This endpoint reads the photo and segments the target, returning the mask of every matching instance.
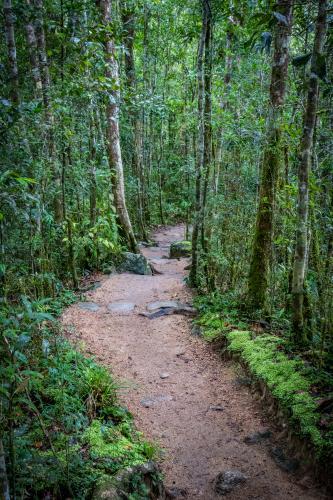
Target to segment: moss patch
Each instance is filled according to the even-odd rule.
[[[121,466],[124,467],[142,464],[152,457],[154,450],[153,446],[139,440],[139,432],[134,435],[134,431],[129,432],[129,424],[116,426],[103,424],[100,420],[94,420],[84,433],[82,439],[84,443],[89,445],[89,451],[92,459],[102,459],[115,460],[118,464],[121,460]]]
[[[309,392],[312,382],[301,373],[303,366],[303,361],[288,358],[285,353],[279,350],[282,346],[283,342],[280,338],[272,335],[264,335],[253,338],[249,331],[233,331],[226,334],[229,351],[238,352],[249,367],[252,373],[266,383],[272,394],[290,414],[291,420],[299,430],[300,435],[310,440],[320,454],[326,449],[326,443],[318,427],[320,416],[316,411],[317,407],[315,399]]]
[[[170,258],[174,258],[189,257],[191,256],[192,246],[192,245],[191,241],[184,240],[182,241],[178,241],[171,243],[170,248]]]

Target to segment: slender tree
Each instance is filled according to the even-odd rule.
[[[10,84],[11,98],[15,105],[19,104],[19,78],[17,60],[16,46],[14,26],[14,15],[11,0],[4,0],[3,7],[4,5],[4,18],[5,24],[4,24],[7,47],[8,53],[9,71],[11,86]]]
[[[61,223],[64,215],[64,208],[62,203],[61,186],[61,174],[59,166],[58,155],[55,136],[55,120],[51,104],[50,96],[51,90],[51,81],[47,53],[44,25],[44,19],[43,15],[44,7],[43,0],[35,0],[36,14],[35,32],[39,64],[39,72],[41,79],[42,93],[44,106],[47,131],[48,153],[48,161],[52,175],[53,187],[53,196],[54,216],[56,223]],[[34,65],[31,70],[36,72],[37,69]],[[28,5],[30,5],[30,0],[26,0]],[[32,61],[35,65],[35,60]]]
[[[35,31],[35,28],[31,19],[31,14],[32,8],[30,0],[26,0],[27,9],[26,10],[25,29],[26,33],[26,37],[29,53],[32,75],[34,80],[35,86],[35,93],[38,98],[41,95],[43,87],[41,78],[41,74],[38,60],[37,43]]]
[[[119,102],[120,98],[118,65],[115,53],[115,45],[110,32],[111,22],[111,0],[99,0],[98,4],[101,12],[105,40],[104,46],[105,50],[105,60],[106,64],[105,71],[105,75],[112,83],[113,89],[110,93],[106,107],[107,129],[107,146],[109,163],[112,175],[112,182],[113,192],[116,210],[120,226],[129,249],[138,254],[138,248],[127,209],[125,197],[124,179],[122,157],[120,144],[119,125]]]
[[[293,268],[292,289],[292,299],[293,327],[295,335],[295,340],[299,343],[303,343],[307,340],[304,325],[304,306],[306,271],[309,251],[309,176],[310,172],[314,130],[315,128],[319,94],[319,85],[321,61],[323,57],[323,52],[325,40],[327,19],[327,0],[318,0],[318,14],[311,61],[311,67],[309,77],[307,99],[300,147],[298,177],[298,192],[297,225],[295,251]]]
[[[248,281],[248,303],[254,309],[261,309],[265,307],[266,297],[271,256],[271,249],[273,234],[273,219],[277,185],[283,151],[281,140],[282,116],[287,84],[289,44],[290,40],[292,19],[292,8],[293,0],[278,0],[276,6],[277,18],[274,37],[274,52],[272,64],[270,90],[270,98],[267,125],[266,141],[261,168],[259,203],[257,211],[255,232]]]
[[[145,225],[143,209],[144,204],[142,187],[143,177],[142,142],[142,125],[140,117],[140,112],[133,99],[136,92],[136,75],[134,53],[135,23],[135,15],[133,1],[123,2],[122,9],[123,37],[125,52],[125,68],[126,82],[128,93],[128,97],[127,102],[131,124],[131,156],[132,170],[136,180],[137,186],[137,197],[136,195],[138,221],[142,238],[146,241],[148,238]]]
[[[192,262],[190,274],[190,282],[192,286],[198,286],[198,270],[199,248],[200,222],[200,217],[202,213],[202,176],[204,164],[205,146],[204,110],[205,96],[204,61],[205,46],[207,30],[208,14],[206,0],[201,0],[202,18],[202,23],[201,32],[198,44],[197,66],[198,118],[198,127],[197,148],[196,165],[195,188],[195,211],[192,235]]]

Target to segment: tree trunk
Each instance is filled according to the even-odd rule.
[[[45,111],[48,139],[48,159],[53,178],[54,188],[53,200],[55,221],[58,223],[62,222],[64,214],[63,213],[61,186],[61,174],[58,161],[56,147],[54,130],[55,122],[50,101],[50,91],[51,83],[47,55],[44,27],[43,12],[43,0],[35,0],[36,12],[36,17],[35,32],[38,51],[39,67],[41,78],[43,100]]]
[[[309,178],[311,163],[311,158],[313,143],[313,137],[316,120],[319,92],[319,77],[318,72],[319,62],[322,57],[326,31],[327,4],[327,0],[319,0],[318,5],[318,14],[312,56],[306,107],[300,149],[298,179],[299,188],[298,193],[298,205],[297,212],[298,216],[296,236],[295,254],[294,259],[292,285],[292,319],[295,341],[300,344],[306,342],[306,334],[304,326],[304,311],[305,283],[309,246],[308,236],[309,228]]]
[[[205,44],[204,78],[204,89],[205,93],[204,110],[204,138],[203,179],[203,183],[201,225],[201,244],[203,251],[203,257],[205,260],[208,252],[208,240],[205,236],[205,216],[209,181],[212,150],[212,125],[211,121],[212,117],[212,97],[211,99],[212,84],[212,14],[209,0],[205,0],[205,4],[207,23],[206,29]]]
[[[195,200],[195,211],[192,235],[192,263],[189,278],[190,284],[194,287],[198,285],[198,268],[199,246],[200,218],[202,211],[202,191],[201,187],[202,181],[202,175],[204,163],[204,153],[205,147],[204,138],[204,105],[205,93],[204,70],[204,55],[207,27],[207,11],[205,7],[205,0],[202,0],[202,24],[201,35],[199,40],[197,62],[197,74],[198,96],[198,129],[196,167]]]
[[[136,78],[134,54],[135,21],[133,4],[125,3],[122,7],[123,36],[125,51],[125,69],[126,81],[129,94],[128,106],[131,123],[131,136],[132,142],[131,146],[132,160],[132,170],[137,182],[137,197],[136,197],[138,217],[138,223],[143,240],[148,240],[145,224],[143,210],[143,203],[141,190],[142,186],[142,172],[143,168],[142,159],[142,145],[140,111],[134,106],[130,104],[136,91]]]
[[[36,38],[35,29],[31,21],[30,16],[31,2],[30,0],[26,0],[27,7],[27,11],[25,27],[27,43],[29,51],[30,62],[31,66],[31,70],[35,85],[35,91],[36,97],[40,97],[42,94],[42,86],[41,75],[38,61],[37,46],[37,42]]]
[[[10,82],[10,92],[11,98],[14,104],[17,105],[19,104],[19,85],[18,70],[16,48],[15,36],[14,27],[14,17],[11,0],[4,0],[4,25],[8,55],[9,66]]]
[[[102,17],[102,22],[105,28],[105,53],[106,67],[105,74],[107,78],[111,80],[116,89],[111,91],[106,108],[107,130],[107,145],[109,164],[112,173],[113,191],[116,211],[121,229],[123,233],[124,237],[130,251],[137,253],[139,252],[127,209],[125,197],[124,180],[123,167],[120,143],[119,128],[119,98],[120,100],[118,65],[115,55],[115,46],[109,31],[109,26],[111,22],[111,0],[100,0],[98,3]]]
[[[10,493],[8,480],[6,466],[4,449],[2,440],[0,438],[0,493],[0,500],[10,500]]]
[[[277,20],[274,38],[274,53],[272,67],[270,89],[270,101],[267,125],[266,141],[261,168],[261,177],[259,198],[253,247],[248,280],[248,304],[253,309],[264,309],[266,301],[273,235],[273,218],[275,205],[276,191],[280,169],[281,158],[283,158],[283,151],[281,143],[281,135],[283,111],[287,80],[289,47],[292,19],[292,8],[293,0],[278,0],[275,9],[283,18]]]

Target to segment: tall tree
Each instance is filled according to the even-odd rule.
[[[146,232],[144,217],[144,211],[143,188],[142,183],[144,182],[143,173],[142,148],[142,125],[140,117],[140,111],[135,103],[136,83],[136,74],[134,54],[135,22],[135,13],[133,1],[128,1],[123,3],[122,8],[123,36],[125,51],[125,71],[128,96],[127,102],[131,124],[131,156],[132,170],[136,180],[137,188],[137,197],[136,195],[138,221],[141,234],[144,240],[148,239]]]
[[[120,100],[118,64],[116,58],[114,41],[110,32],[112,19],[111,14],[111,0],[98,0],[98,4],[100,9],[104,28],[104,38],[105,60],[106,64],[105,69],[105,75],[110,81],[113,88],[110,93],[106,107],[107,131],[107,144],[109,164],[112,175],[112,184],[115,206],[120,226],[129,249],[137,254],[139,251],[127,209],[125,195],[123,166],[120,142],[119,127],[119,100]]]
[[[36,17],[35,32],[39,64],[39,72],[41,79],[42,92],[45,114],[47,132],[48,160],[49,166],[52,173],[53,189],[53,195],[54,217],[57,223],[62,222],[64,215],[64,208],[62,203],[61,186],[61,174],[59,166],[59,162],[55,134],[55,119],[50,99],[51,89],[51,80],[50,76],[47,52],[44,24],[44,7],[43,0],[34,0],[36,9]],[[37,74],[35,65],[31,70]],[[34,47],[30,47],[30,55],[33,49],[34,51]],[[30,57],[32,63],[35,64],[35,60]],[[30,5],[30,0],[26,0],[28,5]],[[36,83],[36,78],[34,77]]]
[[[16,46],[14,26],[14,15],[11,0],[4,0],[4,9],[5,33],[8,53],[9,71],[11,86],[10,84],[11,98],[14,104],[19,104],[19,80],[17,60]]]
[[[197,147],[196,164],[195,187],[195,211],[192,235],[192,261],[190,273],[190,282],[192,286],[197,286],[198,282],[199,237],[200,233],[200,218],[202,211],[202,175],[204,166],[205,144],[204,112],[205,92],[204,65],[205,44],[206,40],[208,18],[207,4],[205,0],[201,0],[202,23],[200,36],[198,44],[197,67],[197,88],[198,124]]]
[[[265,307],[271,256],[271,248],[273,236],[273,219],[277,184],[283,152],[281,142],[282,119],[287,81],[290,37],[291,33],[293,0],[278,0],[276,4],[276,12],[274,12],[276,23],[274,38],[274,53],[272,63],[269,106],[265,146],[261,168],[259,203],[257,211],[255,232],[248,281],[248,303],[254,309],[261,309]]]
[[[319,82],[322,65],[327,21],[327,0],[318,0],[318,13],[311,61],[311,65],[309,77],[307,99],[304,118],[303,131],[300,145],[298,179],[298,192],[297,225],[295,251],[293,268],[292,289],[292,299],[293,327],[295,335],[295,340],[299,343],[303,343],[307,340],[304,325],[304,306],[306,271],[309,248],[309,176],[311,167],[313,140],[319,96]]]
[[[35,86],[35,92],[37,97],[39,97],[42,91],[43,87],[41,78],[41,74],[38,60],[37,45],[36,35],[35,32],[35,28],[31,19],[32,9],[31,2],[30,0],[26,0],[25,24],[26,37],[29,53],[32,75],[34,80]]]

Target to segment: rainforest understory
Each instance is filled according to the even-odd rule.
[[[4,0],[2,4],[0,56],[0,499],[153,499],[182,498],[211,500],[227,495],[231,499],[325,499],[332,495],[333,443],[333,102],[333,5],[331,0],[136,0]]]

